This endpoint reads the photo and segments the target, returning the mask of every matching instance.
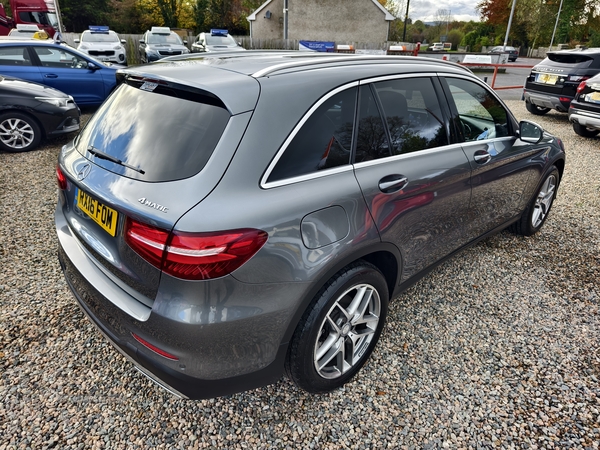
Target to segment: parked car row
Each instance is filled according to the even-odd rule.
[[[535,115],[543,115],[554,109],[560,112],[568,113],[575,132],[582,137],[596,137],[600,132],[600,48],[592,48],[557,51],[548,53],[545,59],[534,67],[525,82],[524,91],[525,106],[529,112]]]

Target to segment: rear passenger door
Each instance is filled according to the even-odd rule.
[[[370,211],[383,241],[394,243],[403,254],[403,281],[468,242],[471,167],[460,144],[450,144],[450,128],[439,99],[443,97],[441,86],[434,76],[413,77],[373,80],[361,84],[354,161],[355,173]]]
[[[472,169],[472,198],[471,205],[474,221],[472,225],[473,239],[494,228],[503,224],[521,212],[522,196],[533,167],[527,160],[536,150],[517,139],[515,131],[517,124],[505,107],[486,86],[470,79],[448,76],[441,79],[449,98],[459,133],[464,141],[462,145]]]

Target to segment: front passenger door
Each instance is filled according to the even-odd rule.
[[[496,227],[502,225],[520,213],[523,193],[530,175],[531,166],[526,160],[533,153],[523,149],[530,149],[515,137],[516,122],[501,102],[482,84],[462,78],[447,76],[442,78],[454,113],[457,118],[456,122],[463,140],[463,147],[472,169],[472,190],[471,205],[473,221],[472,231],[474,239]]]
[[[92,70],[88,68],[88,60],[66,49],[47,46],[37,46],[33,48],[39,60],[39,67],[42,77],[42,83],[62,91],[74,97],[76,103],[81,105],[88,104],[100,104],[106,97],[104,90],[105,88],[101,73],[102,69]]]

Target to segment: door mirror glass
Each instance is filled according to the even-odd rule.
[[[91,70],[99,70],[100,68],[99,66],[92,62],[88,62],[88,69]]]
[[[541,141],[543,135],[543,131],[542,127],[535,123],[528,121],[521,121],[519,125],[519,136],[522,141],[535,144]]]

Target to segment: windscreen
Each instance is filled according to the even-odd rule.
[[[120,42],[116,34],[108,33],[84,33],[82,37],[82,42]]]
[[[152,182],[177,180],[190,177],[201,171],[212,154],[228,122],[230,114],[216,99],[207,96],[159,87],[151,92],[123,83],[103,104],[76,139],[76,146],[81,155],[86,155],[97,164],[111,171],[128,177]],[[104,153],[121,161],[122,165],[86,153],[88,149]],[[148,90],[148,82],[141,85]]]
[[[207,44],[210,45],[217,45],[236,46],[237,44],[234,39],[230,36],[218,36],[206,35]]]
[[[148,44],[167,44],[184,45],[181,39],[176,33],[172,32],[170,35],[162,34],[158,34],[148,33]]]
[[[27,11],[25,12],[19,12],[19,17],[23,22],[27,22],[36,23],[44,25],[49,25],[53,27],[58,27],[58,21],[56,13],[47,12]]]

